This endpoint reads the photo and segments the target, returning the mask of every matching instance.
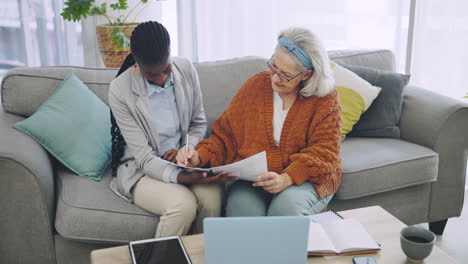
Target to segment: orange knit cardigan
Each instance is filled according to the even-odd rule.
[[[339,98],[336,90],[323,97],[312,96],[308,98],[298,97],[289,111],[282,129],[279,147],[275,144],[273,133],[273,94],[270,72],[261,72],[245,82],[227,108],[214,123],[211,136],[207,139],[202,141],[196,146],[201,162],[200,167],[210,167],[224,165],[241,160],[263,151],[267,153],[268,170],[280,173],[287,172],[295,184],[300,185],[306,180],[312,183],[320,198],[336,192],[339,186],[341,178],[341,160],[339,155],[341,139],[341,124]]]

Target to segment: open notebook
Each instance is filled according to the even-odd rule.
[[[332,210],[324,212],[318,214],[310,215],[309,216],[310,221],[318,223],[326,223],[337,220],[342,220],[343,218],[340,214]]]
[[[341,220],[336,220],[328,222],[323,222],[319,223],[311,221],[309,225],[308,252],[309,256],[349,255],[366,254],[376,252],[380,250],[380,246],[357,220],[351,219],[345,219]]]

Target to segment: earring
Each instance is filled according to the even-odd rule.
[[[133,75],[137,75],[138,73],[138,69],[136,64],[135,63],[133,71]]]

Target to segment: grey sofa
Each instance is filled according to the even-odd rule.
[[[1,85],[2,108],[0,114],[0,263],[89,263],[89,252],[94,249],[107,247],[153,236],[158,222],[158,216],[153,215],[115,196],[108,187],[110,172],[99,182],[85,179],[77,176],[54,160],[39,144],[26,135],[12,128],[13,124],[31,115],[54,91],[66,75],[72,70],[102,101],[107,102],[108,83],[115,77],[116,69],[95,69],[75,67],[16,68],[5,75]],[[342,142],[343,173],[341,186],[330,204],[330,209],[341,210],[376,205],[380,205],[407,224],[432,222],[431,227],[441,232],[448,218],[460,215],[463,203],[468,141],[468,105],[458,101],[409,85],[405,90],[403,111],[400,123],[401,139],[377,138],[348,138]],[[247,57],[223,61],[197,64],[209,126],[224,109],[241,84],[252,75],[267,68],[264,58]],[[382,50],[367,51],[330,51],[330,57],[338,62],[373,67],[386,70],[395,70],[394,56],[390,51]]]

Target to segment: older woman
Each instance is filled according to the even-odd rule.
[[[190,166],[209,167],[232,163],[266,150],[269,171],[259,175],[257,182],[238,181],[232,184],[228,195],[226,212],[228,216],[307,215],[321,212],[329,202],[339,186],[341,177],[341,161],[339,156],[341,123],[339,101],[326,51],[316,36],[307,29],[293,28],[280,33],[275,51],[268,63],[269,71],[260,72],[245,82],[222,115],[215,121],[211,136],[197,145],[195,150],[189,149],[187,156],[184,149],[178,152],[177,161],[183,163],[187,159]]]

